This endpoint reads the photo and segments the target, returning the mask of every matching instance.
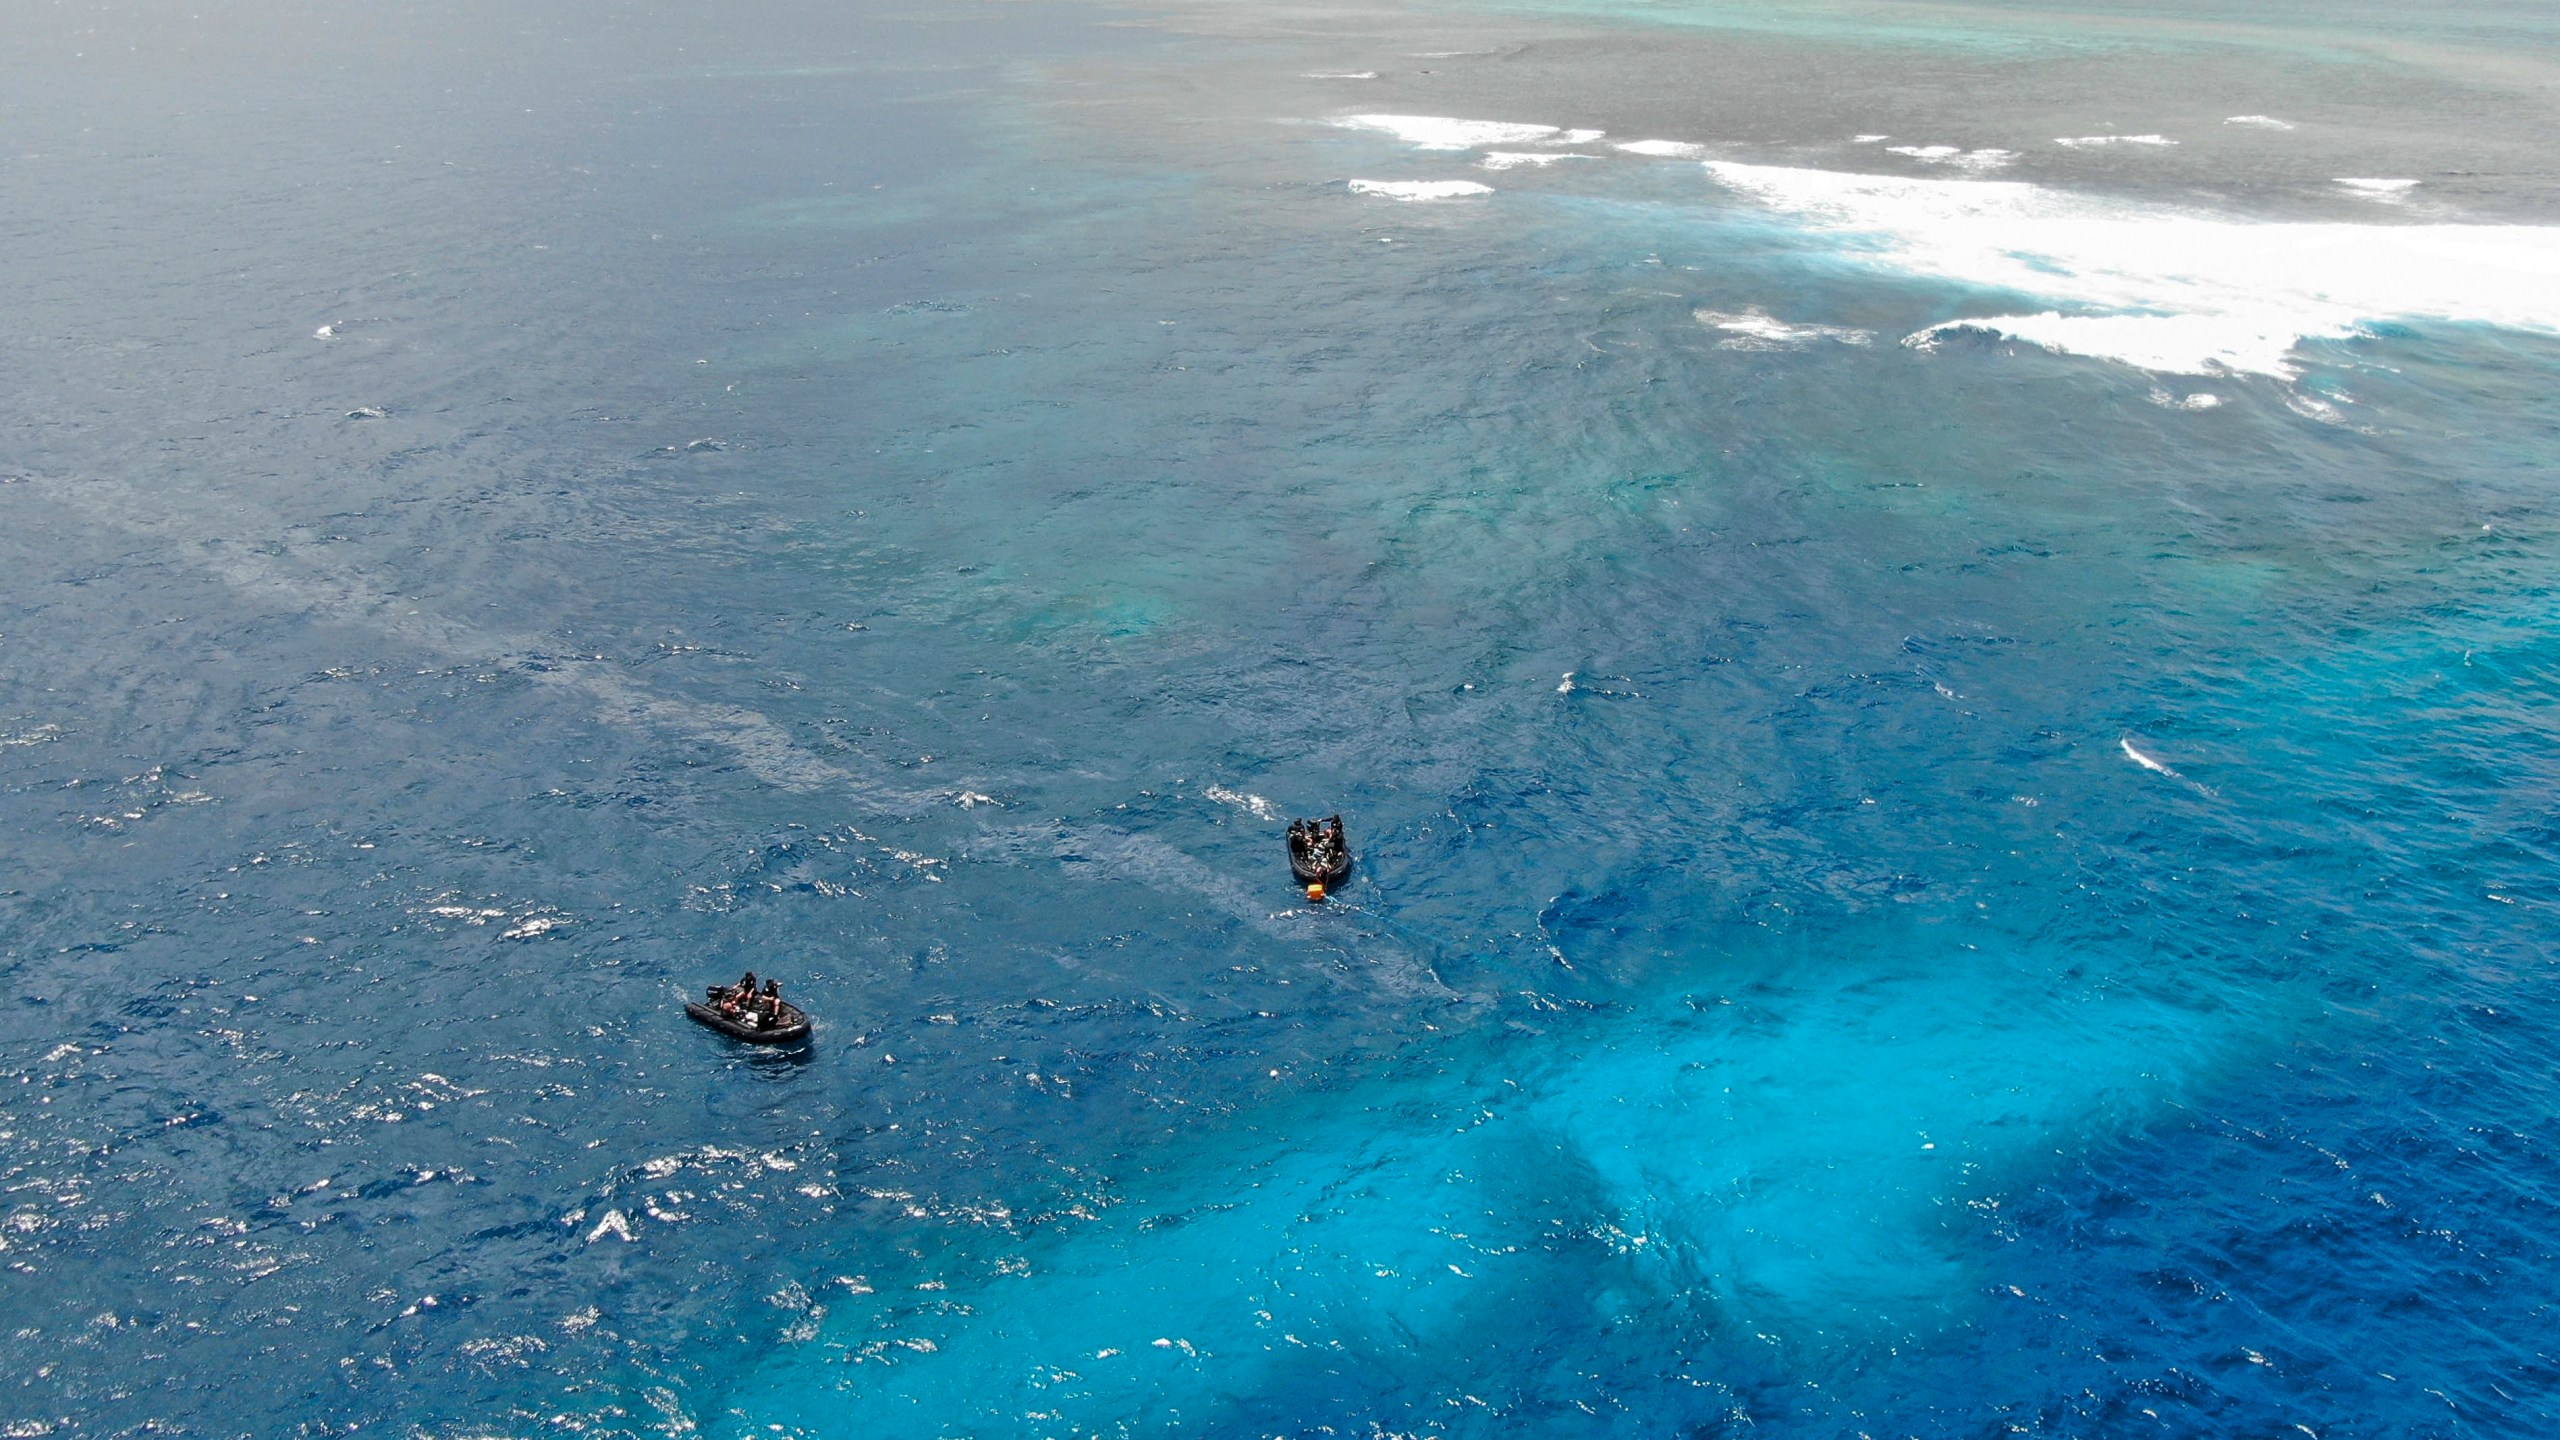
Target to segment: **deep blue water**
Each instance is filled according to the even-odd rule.
[[[364,18],[279,1],[235,13],[72,6],[37,15],[0,57],[0,836],[0,1432],[14,1435],[1671,1436],[2541,1436],[2560,1415],[2554,957],[2560,290],[2544,16],[2259,15],[2243,34],[2186,12],[1242,9],[441,4]],[[821,1027],[805,1052],[750,1053],[684,1022],[682,997],[747,965],[781,976]],[[1340,810],[1360,869],[1321,909],[1292,894],[1277,838],[1287,815]],[[1434,142],[1414,116],[1602,131]]]

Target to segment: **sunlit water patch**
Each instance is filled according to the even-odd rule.
[[[1420,1049],[1388,1076],[1274,1113],[1220,1142],[1215,1164],[1185,1159],[1133,1178],[1095,1217],[952,1253],[832,1313],[799,1362],[771,1367],[729,1403],[739,1432],[941,1434],[956,1426],[998,1433],[1165,1434],[1234,1427],[1299,1429],[1375,1421],[1469,1434],[1552,1428],[1578,1404],[1593,1428],[1702,1423],[1773,1373],[1821,1384],[1969,1322],[1994,1287],[1978,1261],[2003,1204],[2049,1169],[2052,1157],[2163,1117],[2193,1082],[2261,1045],[2275,1011],[2132,992],[2067,999],[2052,989],[2059,970],[2097,958],[1868,932],[1823,945],[1815,988],[1724,973],[1671,1003],[1502,1045],[1491,1056]]]

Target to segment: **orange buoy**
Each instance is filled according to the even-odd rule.
[[[1325,888],[1321,882],[1311,882],[1306,887],[1306,898],[1312,903],[1321,903],[1325,898]]]

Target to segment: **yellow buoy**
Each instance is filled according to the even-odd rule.
[[[1311,882],[1306,887],[1306,896],[1309,901],[1320,903],[1325,899],[1325,888],[1321,882]]]

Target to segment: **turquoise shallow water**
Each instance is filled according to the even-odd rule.
[[[2550,1043],[2553,337],[2542,179],[2497,170],[2548,118],[2489,62],[2223,44],[2200,30],[2079,60],[1835,29],[1745,39],[1514,13],[1089,12],[586,9],[541,20],[454,5],[352,29],[323,12],[74,14],[39,29],[1,102],[13,397],[0,408],[0,810],[14,862],[0,889],[1,1419],[21,1434],[1417,1435],[2542,1434],[2555,1411]],[[747,1054],[683,1023],[680,996],[745,964],[780,973],[821,1022],[803,1055]],[[1340,809],[1361,868],[1322,910],[1296,902],[1278,857],[1285,816]],[[1415,116],[1608,131],[1440,142]],[[1904,87],[1772,83],[1842,65]],[[2377,87],[2317,109],[2341,72]]]

